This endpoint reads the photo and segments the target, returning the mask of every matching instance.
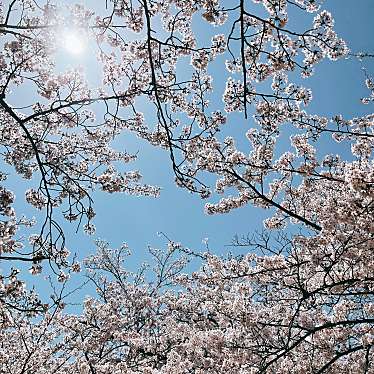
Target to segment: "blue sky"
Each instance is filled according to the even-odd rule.
[[[161,186],[162,190],[160,198],[133,197],[119,194],[106,194],[99,191],[93,194],[97,216],[94,222],[97,228],[96,236],[88,237],[81,232],[75,233],[75,226],[65,225],[68,248],[73,252],[78,252],[81,257],[94,251],[94,238],[100,238],[109,242],[113,248],[126,241],[134,254],[133,259],[129,261],[129,266],[135,269],[138,263],[147,260],[146,249],[148,245],[156,246],[165,246],[165,239],[158,237],[156,232],[163,232],[172,239],[197,250],[204,249],[203,238],[209,238],[209,248],[219,254],[225,253],[234,235],[244,235],[262,229],[262,221],[269,212],[247,206],[224,215],[208,216],[204,213],[204,202],[198,196],[189,194],[175,185],[167,153],[144,142],[131,135],[125,135],[122,146],[131,152],[139,151],[139,157],[136,163],[129,166],[140,170],[144,177],[144,182]],[[359,62],[356,58],[334,62],[325,61],[318,65],[314,77],[301,81],[305,86],[313,88],[313,100],[308,109],[308,112],[329,116],[340,113],[348,118],[371,112],[372,107],[362,105],[359,100],[368,93],[363,84],[364,75],[361,69],[365,65],[369,73],[374,71],[374,64],[370,61]],[[362,51],[374,52],[373,38],[374,34],[374,0],[326,0],[323,8],[331,11],[335,18],[335,28],[339,35],[348,42],[349,47],[355,52]],[[250,118],[246,121],[242,115],[230,116],[226,129],[227,134],[244,134],[254,121]],[[22,193],[25,188],[25,181],[11,178],[12,184],[16,180],[17,208],[32,215],[37,213],[31,208],[26,207]],[[61,61],[62,65],[88,64],[91,57],[86,55],[81,57],[65,56],[66,61]],[[222,58],[221,63],[214,66],[209,73],[219,78],[222,82],[216,85],[221,92],[224,86]],[[28,91],[17,90],[15,100],[27,100]],[[216,106],[223,106],[217,93],[212,104]],[[302,20],[294,19],[293,25],[302,27]],[[91,79],[96,80],[95,72],[90,66]],[[212,29],[213,32],[220,33],[220,29]],[[197,25],[203,33],[201,26]],[[331,146],[326,142],[326,147]]]
[[[191,195],[175,186],[166,153],[143,142],[129,145],[134,149],[140,149],[138,165],[147,182],[161,185],[163,190],[159,199],[137,198],[116,195],[106,196],[98,194],[96,200],[98,235],[114,244],[126,241],[137,253],[148,244],[158,243],[156,232],[162,231],[172,238],[194,248],[201,247],[201,240],[208,236],[211,248],[219,253],[226,250],[224,245],[229,243],[235,234],[245,234],[262,228],[262,219],[268,214],[260,209],[248,207],[238,209],[226,215],[208,216],[203,212],[204,202],[197,196]],[[302,83],[313,88],[314,99],[308,110],[322,115],[331,116],[340,112],[348,118],[370,112],[371,108],[360,103],[360,98],[368,94],[363,84],[364,76],[361,70],[361,64],[355,59],[332,62],[326,61],[317,66],[315,75]],[[325,8],[331,11],[335,16],[337,32],[349,43],[353,51],[374,51],[372,40],[374,34],[374,24],[371,19],[374,14],[374,2],[369,0],[345,1],[330,0],[325,2]],[[237,126],[246,127],[253,121],[241,119],[241,123],[231,120],[228,124],[227,132],[237,132]],[[214,76],[220,73],[221,66],[210,72]],[[369,73],[371,66],[366,63]],[[246,132],[240,129],[241,134]]]

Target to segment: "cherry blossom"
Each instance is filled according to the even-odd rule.
[[[90,8],[90,4],[66,6],[48,1],[16,0],[0,4],[0,31],[3,49],[0,55],[0,144],[4,170],[0,172],[0,261],[7,267],[0,277],[0,372],[9,373],[236,373],[373,373],[373,323],[374,166],[372,154],[374,134],[373,113],[350,118],[337,114],[331,118],[313,113],[310,104],[315,98],[307,80],[323,60],[335,61],[354,56],[336,32],[333,15],[323,9],[322,0],[239,0],[231,4],[217,0],[111,0],[99,12]],[[123,266],[130,253],[126,245],[117,250],[102,242],[97,242],[97,252],[80,264],[70,251],[61,217],[91,236],[95,231],[94,191],[158,197],[161,188],[142,183],[142,171],[130,166],[138,157],[115,145],[128,131],[168,154],[176,185],[206,200],[206,214],[226,214],[250,204],[268,211],[262,235],[234,240],[233,247],[247,248],[244,254],[218,257],[209,251],[200,253],[168,239],[166,250],[149,247],[150,263],[133,272]],[[94,66],[101,73],[99,84],[93,82],[82,67],[59,68],[58,54],[63,44],[63,30],[79,32],[92,44]],[[97,292],[84,300],[81,313],[71,314],[65,287],[82,269]],[[41,277],[48,263],[53,294],[47,305],[28,287],[19,264],[26,264],[27,276]],[[15,201],[23,201],[44,215],[39,223],[14,209]],[[23,193],[15,193],[6,169],[27,181]],[[369,107],[373,101],[374,83],[366,70],[364,80],[368,93],[361,101]],[[306,20],[298,30],[292,28],[294,13]],[[32,91],[20,106],[15,97],[25,89]],[[244,125],[231,134],[232,124],[240,119]],[[198,262],[194,273],[186,265]],[[203,35],[202,28],[215,35]],[[322,147],[327,138],[331,147]]]

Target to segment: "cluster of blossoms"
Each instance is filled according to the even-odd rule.
[[[370,96],[368,97],[363,98],[362,101],[364,104],[368,104],[373,101],[374,101],[374,83],[372,78],[371,77],[367,77],[365,81],[366,86],[371,92]]]
[[[78,317],[62,311],[66,303],[56,296],[53,306],[43,306],[33,293],[27,293],[16,268],[0,278],[0,373],[68,374],[141,373],[159,374],[184,373],[343,373],[373,372],[374,299],[373,225],[374,208],[373,113],[347,120],[340,116],[329,119],[306,112],[313,93],[289,77],[309,77],[322,59],[335,60],[347,56],[348,48],[335,32],[332,14],[320,9],[320,0],[266,0],[240,1],[228,9],[218,0],[186,0],[150,1],[112,0],[100,16],[82,6],[70,7],[71,24],[81,29],[98,42],[97,66],[103,74],[101,88],[91,87],[81,68],[57,72],[55,57],[59,29],[67,23],[59,7],[30,0],[14,0],[8,5],[0,4],[0,32],[4,45],[0,57],[0,145],[3,162],[32,185],[25,192],[26,202],[46,213],[39,232],[30,236],[25,249],[14,237],[21,225],[32,226],[26,219],[16,220],[13,192],[0,185],[0,261],[28,261],[31,275],[42,273],[42,261],[48,260],[62,285],[69,281],[71,272],[81,271],[78,262],[70,263],[63,230],[56,217],[59,209],[67,221],[81,223],[87,235],[95,232],[92,192],[98,188],[109,193],[123,193],[158,197],[159,189],[140,183],[141,173],[127,168],[137,157],[113,148],[126,130],[168,153],[177,185],[210,200],[205,206],[208,214],[226,213],[249,204],[269,210],[272,215],[264,223],[266,230],[282,229],[290,222],[301,226],[300,236],[272,238],[266,234],[256,242],[249,240],[236,244],[250,247],[246,255],[223,259],[208,253],[197,254],[172,241],[165,252],[150,248],[157,272],[147,281],[145,267],[134,275],[123,268],[123,250],[109,250],[102,242],[96,255],[85,261],[88,274],[99,296],[85,300],[83,312]],[[221,133],[230,131],[230,120],[252,116],[251,127],[243,130],[244,143]],[[25,87],[34,91],[35,103],[17,109],[10,94]],[[303,32],[289,30],[289,7],[310,19]],[[328,134],[334,146],[352,150],[337,156],[320,147]],[[190,257],[201,259],[201,268],[189,276],[182,273]],[[207,38],[194,25],[196,19],[208,29],[213,25],[218,32]],[[373,102],[373,81],[367,76],[366,85],[370,93],[363,103]],[[291,134],[288,149],[284,153],[284,133]],[[211,97],[221,90],[222,108]],[[220,63],[222,76],[209,76]],[[215,188],[207,186],[213,175]],[[17,351],[17,358],[8,354]]]
[[[12,205],[14,203],[15,197],[14,193],[0,185],[0,218],[1,216],[0,225],[0,255],[5,252],[11,252],[20,248],[21,244],[14,237],[17,231],[17,227],[15,211]]]
[[[221,258],[208,253],[197,254],[171,241],[166,251],[150,249],[150,253],[154,256],[156,273],[147,282],[142,269],[137,275],[126,270],[123,265],[129,252],[126,247],[118,250],[109,249],[105,243],[99,243],[98,253],[86,261],[88,275],[97,287],[98,298],[86,298],[82,315],[68,315],[57,311],[34,324],[28,318],[19,323],[19,317],[10,324],[11,328],[2,330],[1,354],[3,366],[14,373],[20,366],[41,374],[47,369],[57,373],[153,373],[157,374],[194,372],[199,373],[309,373],[344,373],[372,372],[374,314],[372,295],[374,291],[372,277],[374,265],[369,242],[359,243],[357,238],[338,238],[346,232],[337,230],[335,236],[323,235],[316,237],[297,236],[292,239],[283,236],[271,239],[267,234],[257,240],[247,239],[238,245],[248,245],[250,253],[237,257]],[[183,273],[189,257],[198,255],[202,260],[201,269],[189,275]],[[16,360],[6,354],[15,345],[19,346]],[[360,223],[353,228],[360,231]],[[364,240],[369,237],[363,230]]]
[[[81,6],[73,6],[67,9],[63,9],[50,3],[38,6],[34,1],[15,1],[8,5],[0,4],[2,15],[0,28],[5,45],[0,55],[1,65],[0,96],[1,139],[0,143],[2,160],[22,177],[37,183],[28,182],[29,189],[25,190],[25,200],[34,207],[45,212],[45,219],[37,226],[38,236],[25,245],[24,253],[20,253],[24,261],[34,261],[35,253],[40,252],[36,257],[55,261],[63,251],[65,239],[61,223],[57,220],[55,211],[60,208],[68,221],[82,222],[88,227],[93,227],[91,221],[94,216],[91,194],[96,186],[110,192],[118,191],[135,195],[158,196],[158,188],[141,184],[139,172],[126,170],[128,163],[135,161],[136,156],[112,148],[111,143],[125,127],[119,125],[122,121],[132,123],[131,117],[123,119],[110,111],[111,103],[120,99],[109,90],[90,86],[82,69],[75,67],[60,73],[56,66],[57,47],[68,18],[71,24],[87,33],[94,16],[93,12]],[[1,188],[1,214],[10,218],[1,222],[1,251],[12,253],[21,246],[13,238],[22,222],[15,219],[15,213],[11,207],[13,192]],[[23,109],[17,109],[9,93],[17,94],[25,85],[32,93],[27,99],[36,101]],[[40,272],[40,264],[33,264],[32,273]],[[97,105],[101,105],[102,116],[96,116]],[[102,32],[100,28],[92,28],[91,34]],[[105,75],[112,74],[102,62]],[[125,103],[126,92],[121,99]]]

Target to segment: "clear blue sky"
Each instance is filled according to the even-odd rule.
[[[74,252],[79,252],[80,256],[90,253],[94,250],[93,238],[100,238],[109,241],[113,247],[118,246],[123,242],[127,242],[135,255],[134,259],[130,262],[130,267],[145,260],[146,245],[161,246],[166,242],[155,234],[160,231],[165,232],[171,239],[182,242],[186,246],[199,250],[203,248],[202,239],[209,238],[209,246],[215,253],[224,253],[235,234],[244,235],[262,227],[262,220],[268,213],[248,206],[233,211],[226,215],[207,216],[204,212],[204,202],[197,196],[189,194],[175,185],[167,153],[129,135],[125,137],[123,146],[130,151],[139,151],[139,158],[134,167],[140,170],[144,177],[144,182],[161,186],[162,192],[159,199],[130,197],[126,195],[114,194],[106,194],[99,192],[93,194],[97,215],[94,222],[98,230],[94,237],[88,237],[82,233],[75,234],[75,227],[66,225],[67,247]],[[340,113],[348,118],[370,112],[372,108],[361,104],[359,99],[368,94],[363,84],[364,76],[360,66],[366,66],[369,72],[374,73],[374,64],[370,61],[358,62],[355,58],[336,62],[324,62],[317,66],[315,75],[311,78],[303,81],[304,85],[313,89],[313,101],[307,111],[328,116]],[[374,0],[327,0],[323,7],[333,12],[337,32],[345,40],[353,51],[365,51],[374,52]],[[236,115],[234,119],[230,119],[226,129],[227,133],[244,133],[252,122]],[[30,214],[35,214],[34,210],[25,206],[24,199],[21,192],[24,188],[24,181],[17,179],[17,208]],[[63,64],[87,64],[88,56],[69,60]],[[216,66],[209,72],[214,76],[218,74],[221,80],[223,66]],[[17,90],[17,94],[20,101],[26,100],[28,93]],[[212,104],[220,106],[221,101]],[[293,23],[298,26],[297,18]],[[220,33],[217,28],[212,32]],[[218,85],[220,91],[224,87]]]
[[[211,248],[218,252],[224,250],[223,246],[229,243],[235,234],[245,234],[262,227],[261,219],[266,215],[262,210],[249,207],[245,207],[234,211],[226,215],[208,216],[203,213],[204,202],[197,196],[190,195],[175,186],[166,153],[143,142],[139,143],[135,142],[128,145],[134,150],[139,149],[139,167],[147,182],[161,185],[163,189],[160,199],[135,198],[116,195],[106,196],[99,194],[96,199],[96,208],[98,212],[96,223],[100,237],[105,238],[115,245],[124,240],[137,251],[141,251],[148,244],[152,244],[158,241],[155,235],[156,231],[164,231],[172,238],[192,247],[201,247],[201,241],[205,236],[209,238]],[[333,62],[325,61],[318,66],[315,75],[302,83],[312,88],[314,100],[310,106],[309,111],[328,116],[339,113],[349,117],[368,113],[372,108],[362,105],[358,99],[368,94],[363,84],[364,76],[356,59]],[[374,51],[373,39],[374,35],[374,1],[370,0],[331,0],[325,2],[325,7],[335,15],[337,31],[349,44],[353,51]],[[240,124],[235,121],[229,121],[227,132],[237,132],[240,125],[239,132],[244,133],[251,119],[246,122],[243,118]],[[217,69],[210,74],[221,77],[221,72]]]

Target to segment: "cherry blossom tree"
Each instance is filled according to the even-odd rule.
[[[127,254],[126,247],[116,250],[110,249],[106,243],[98,243],[98,253],[86,261],[88,275],[97,287],[98,299],[86,298],[82,315],[65,315],[58,309],[46,314],[40,322],[30,324],[30,319],[14,318],[2,335],[2,368],[5,373],[47,372],[66,373],[225,373],[373,373],[373,262],[369,245],[330,238],[297,236],[291,239],[284,235],[272,239],[265,234],[255,240],[244,239],[235,244],[251,247],[248,254],[224,259],[208,253],[197,254],[171,241],[165,251],[151,249],[155,273],[147,279],[148,270],[144,268],[134,275],[123,267]],[[190,256],[202,259],[202,269],[189,275],[183,272]],[[17,359],[5,353],[13,350],[15,346],[19,347]]]
[[[196,253],[170,240],[166,251],[150,249],[155,271],[144,267],[134,274],[124,268],[127,249],[112,250],[103,242],[98,243],[98,253],[85,261],[88,279],[97,288],[97,296],[85,299],[81,315],[64,313],[64,293],[56,293],[52,303],[42,303],[34,292],[27,291],[15,268],[0,277],[0,371],[6,373],[301,373],[373,373],[373,294],[374,172],[372,154],[374,134],[373,114],[350,119],[338,114],[331,119],[308,112],[307,106],[312,99],[312,91],[300,84],[298,77],[308,78],[322,59],[334,60],[352,55],[346,43],[335,33],[333,17],[315,0],[240,0],[229,5],[217,0],[111,1],[98,11],[78,5],[63,8],[49,1],[15,0],[0,5],[0,32],[4,46],[0,58],[1,173],[0,200],[0,261],[6,263],[27,262],[33,275],[41,272],[43,262],[48,262],[63,285],[71,273],[80,271],[78,262],[70,259],[60,216],[93,234],[95,213],[92,197],[95,189],[158,197],[159,188],[140,183],[141,172],[126,169],[137,157],[111,146],[126,130],[168,153],[177,185],[210,201],[206,205],[207,214],[227,213],[248,203],[270,211],[261,236],[237,239],[233,245],[246,249],[244,255],[221,258],[209,252]],[[56,58],[66,29],[75,30],[97,45],[97,67],[102,74],[102,84],[97,88],[79,68],[59,72]],[[11,172],[29,181],[30,186],[24,192],[26,201],[45,215],[38,224],[13,210],[15,195],[11,188]],[[247,148],[242,149],[235,136],[222,136],[233,115],[240,115],[244,123]],[[310,22],[300,31],[289,27],[291,14],[304,15]],[[374,82],[367,73],[365,84],[369,93],[361,102],[371,106],[374,95]],[[195,19],[207,29],[215,29],[210,41],[193,28]],[[33,92],[25,106],[16,102],[17,93],[27,89]],[[225,88],[211,72],[218,66],[225,71]],[[190,274],[185,267],[191,259],[200,261],[200,269]],[[321,140],[328,138],[339,154],[321,148]],[[282,231],[290,222],[301,230],[297,233]],[[291,133],[289,149],[281,145],[285,133]],[[218,90],[224,106],[220,107],[212,98]],[[350,149],[349,155],[339,150]]]
[[[158,188],[139,184],[140,174],[136,171],[120,171],[115,164],[132,162],[136,156],[111,149],[111,141],[125,130],[130,130],[151,143],[168,151],[178,185],[207,198],[213,192],[202,178],[207,171],[217,179],[215,192],[222,193],[233,186],[239,193],[234,197],[224,196],[218,204],[207,203],[206,209],[209,214],[226,212],[248,203],[278,209],[268,226],[279,226],[289,217],[319,231],[322,227],[315,211],[304,208],[304,182],[295,185],[296,176],[302,176],[300,180],[340,182],[321,161],[316,159],[313,144],[325,131],[366,142],[370,140],[370,126],[357,129],[356,124],[330,123],[328,119],[308,114],[302,109],[311,99],[311,91],[288,81],[287,72],[299,70],[302,76],[310,76],[316,64],[323,58],[336,59],[347,55],[349,49],[333,30],[334,21],[328,11],[317,13],[306,31],[298,32],[287,29],[287,7],[296,7],[301,12],[316,12],[320,9],[316,1],[254,2],[246,5],[243,1],[229,9],[217,1],[185,2],[110,2],[102,15],[78,5],[64,10],[49,2],[14,1],[2,6],[1,32],[5,39],[2,61],[1,106],[4,159],[22,177],[28,179],[38,176],[39,184],[25,192],[26,201],[46,213],[39,234],[29,238],[32,249],[25,252],[23,258],[28,261],[51,260],[59,266],[67,264],[64,255],[65,240],[62,227],[54,212],[58,207],[68,221],[85,221],[85,230],[91,234],[94,230],[92,220],[95,214],[90,193],[96,186],[105,191],[157,196]],[[56,52],[61,42],[60,34],[67,28],[74,28],[97,41],[99,51],[97,64],[103,75],[103,86],[93,88],[80,70],[56,72]],[[250,153],[237,149],[234,138],[220,138],[219,133],[230,112],[244,112],[244,118],[248,117],[249,108],[253,108],[256,125],[246,133],[250,146]],[[213,77],[208,74],[208,68],[224,54],[228,77],[223,95],[224,109],[209,110],[209,96],[214,87]],[[202,16],[200,21],[218,27],[230,23],[228,34],[217,34],[203,47],[192,27],[192,18],[197,15]],[[14,210],[8,209],[9,220],[4,221],[4,245],[10,253],[22,246],[14,237],[18,225],[31,222],[17,222]],[[277,159],[274,154],[282,126],[287,125],[298,129],[291,141],[296,152],[287,152]],[[11,92],[28,85],[35,91],[35,102],[26,108],[12,104]],[[154,118],[148,118],[139,110],[137,100],[144,96],[154,110]],[[185,64],[191,62],[189,77],[181,77],[177,63]],[[268,92],[256,87],[257,82],[272,82]],[[12,203],[13,195],[5,189],[7,205]],[[160,17],[163,25],[154,25]],[[133,34],[125,39],[125,32]]]

